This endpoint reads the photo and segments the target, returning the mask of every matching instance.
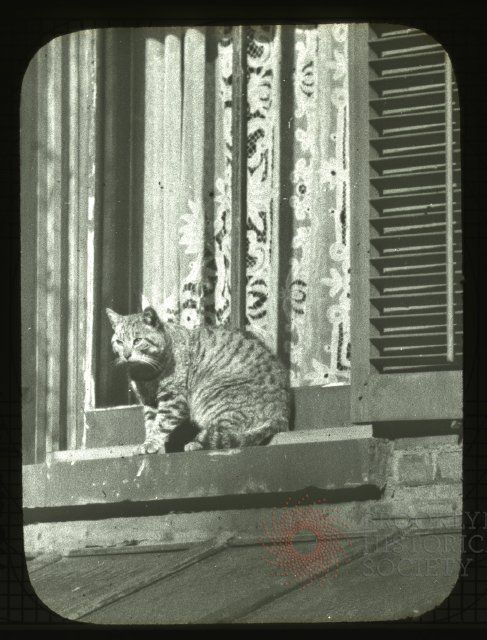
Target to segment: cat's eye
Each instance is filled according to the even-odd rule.
[[[136,345],[142,342],[142,338],[134,338],[133,343],[133,345]]]
[[[114,342],[118,345],[120,346],[124,343],[121,340],[117,339]]]

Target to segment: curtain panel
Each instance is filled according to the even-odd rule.
[[[276,350],[289,367],[292,386],[350,383],[350,308],[348,128],[348,25],[322,25],[315,27],[248,27],[247,41],[247,171],[246,328]],[[145,44],[145,118],[142,300],[152,303],[166,321],[177,321],[190,328],[205,322],[222,326],[229,323],[232,150],[232,29],[189,29],[149,34]],[[282,265],[277,276],[276,264]]]

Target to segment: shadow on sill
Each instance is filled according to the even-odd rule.
[[[309,487],[293,492],[256,495],[233,495],[213,497],[142,501],[126,501],[114,503],[78,505],[40,508],[27,508],[23,510],[24,525],[44,522],[86,520],[99,520],[111,518],[165,515],[171,513],[181,513],[244,509],[275,508],[285,507],[288,502],[296,504],[299,499],[307,498],[302,504],[313,504],[319,501],[325,504],[336,504],[346,502],[358,502],[381,499],[383,491],[376,486],[370,485],[363,485],[359,487],[330,490],[322,490],[315,487]]]

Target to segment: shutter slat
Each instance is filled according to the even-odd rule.
[[[444,269],[446,255],[444,251],[435,251],[433,252],[415,252],[408,254],[394,254],[376,257],[371,257],[371,264],[375,267],[378,272],[389,272],[396,271],[416,270],[423,267],[425,271],[428,270],[440,268]],[[457,256],[459,260],[459,252],[457,251]]]
[[[430,310],[425,313],[416,313],[398,314],[387,316],[370,317],[371,324],[379,330],[381,335],[388,333],[421,333],[427,331],[437,332],[440,328],[446,328],[446,318],[443,312],[435,312]],[[456,316],[455,326],[460,328],[462,321],[461,312],[457,309]]]
[[[420,172],[423,171],[445,169],[445,162],[444,153],[434,152],[426,152],[419,154],[410,154],[377,158],[371,161],[370,163],[374,170],[380,175],[388,175],[398,173]]]
[[[397,349],[399,350],[422,345],[426,346],[439,345],[444,346],[446,338],[446,329],[443,331],[434,332],[398,333],[398,334],[375,337],[371,338],[372,343],[379,348],[383,348],[384,351]],[[455,333],[458,344],[460,342],[461,332],[458,331]]]
[[[372,99],[370,102],[370,107],[376,115],[391,115],[403,113],[413,113],[421,111],[426,108],[445,108],[445,98],[444,91],[440,90],[425,90],[423,92],[408,96],[390,96]]]
[[[371,178],[371,183],[382,196],[390,196],[402,193],[407,194],[420,191],[423,192],[437,190],[441,192],[444,190],[444,184],[441,179],[444,178],[444,171],[432,171],[428,172],[416,172],[413,179],[410,173],[402,174],[380,176]],[[410,185],[414,182],[414,186]]]
[[[419,72],[409,72],[392,76],[381,77],[370,82],[372,88],[376,93],[378,97],[414,94],[422,92],[426,86],[429,90],[440,89],[444,86],[444,69],[442,68],[437,70],[418,73]]]
[[[411,53],[424,53],[432,51],[442,51],[441,45],[426,34],[418,30],[411,30],[410,32],[391,36],[369,41],[371,49],[376,53],[379,58],[388,58]]]
[[[443,130],[444,124],[444,111],[436,108],[428,108],[420,113],[391,115],[370,118],[370,123],[376,132],[382,135],[388,135],[409,134],[413,132],[436,130]]]
[[[412,289],[433,291],[441,287],[445,288],[444,272],[439,272],[435,273],[431,273],[400,275],[373,277],[369,280],[380,293],[386,293],[396,291],[402,291],[406,292]],[[460,276],[460,275],[457,276],[457,280]]]
[[[433,50],[429,51],[414,52],[407,55],[390,56],[371,61],[369,66],[379,75],[386,76],[390,74],[406,73],[418,70],[435,70],[440,67],[444,67],[444,56],[441,50]]]

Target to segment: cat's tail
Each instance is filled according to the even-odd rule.
[[[252,446],[256,446],[268,443],[274,435],[282,431],[287,431],[289,428],[287,421],[283,420],[270,419],[261,425],[246,430],[241,436],[240,447]]]

